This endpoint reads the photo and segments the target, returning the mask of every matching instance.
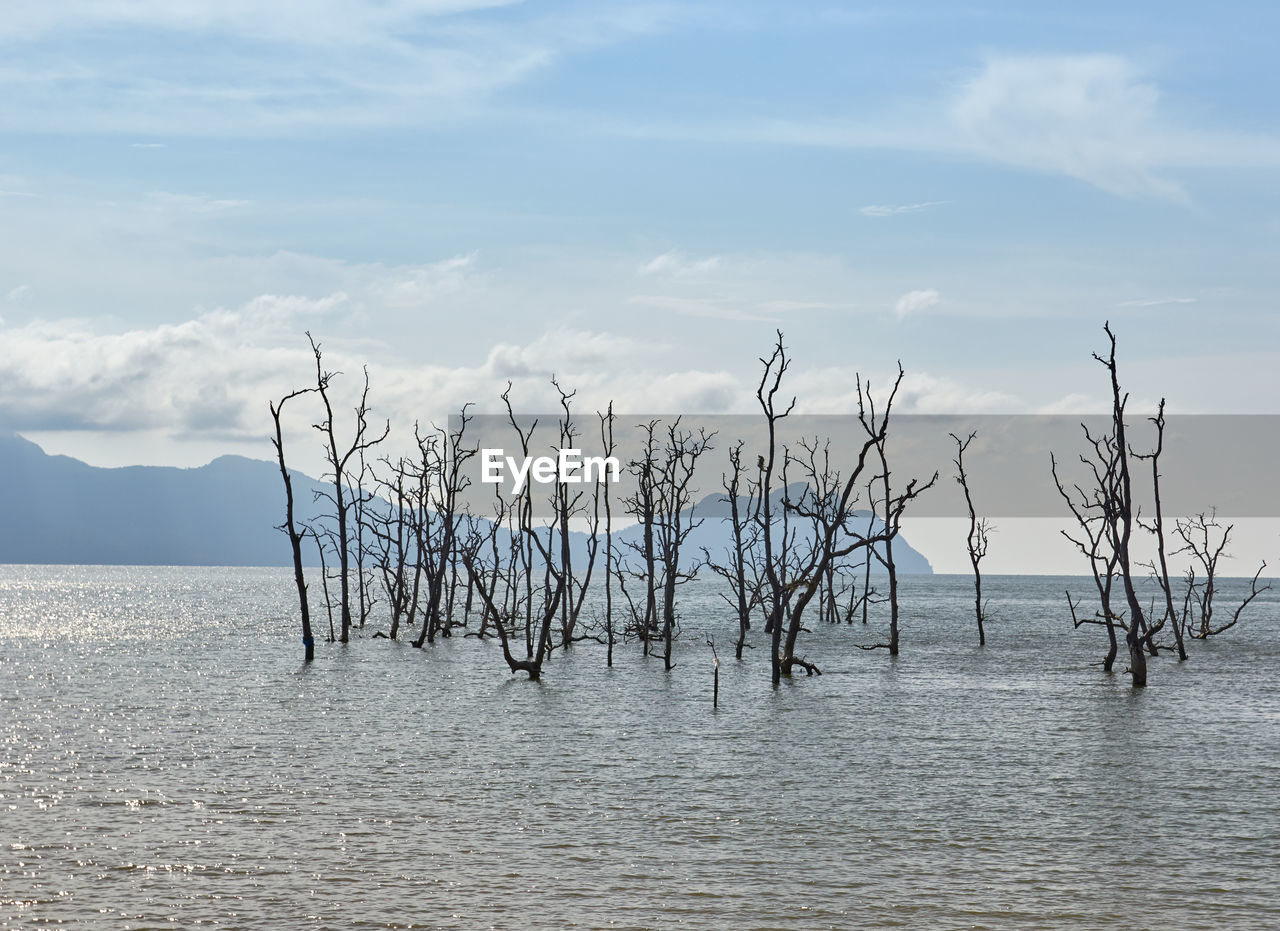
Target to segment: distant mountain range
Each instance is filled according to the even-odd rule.
[[[48,455],[37,445],[13,434],[0,437],[0,563],[155,565],[288,565],[291,558],[287,538],[274,527],[283,520],[283,485],[275,463],[225,455],[199,468],[146,467],[98,468],[69,457]],[[300,501],[310,502],[313,480],[297,474],[294,487]]]
[[[198,468],[147,467],[99,468],[66,456],[46,454],[39,446],[15,434],[0,435],[0,563],[148,565],[281,566],[290,565],[289,542],[276,527],[283,519],[283,487],[276,463],[226,455]],[[704,521],[685,544],[696,555],[703,546],[718,557],[730,539],[724,495],[710,495],[694,508]],[[900,536],[893,549],[900,573],[931,573],[929,562]],[[293,471],[294,494],[301,515],[312,510],[312,491],[321,486],[308,476]],[[619,532],[614,540],[638,538],[642,528],[634,525]],[[583,550],[586,534],[575,540],[574,550]]]

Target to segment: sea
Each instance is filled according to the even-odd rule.
[[[458,928],[1119,928],[1280,928],[1280,595],[1267,591],[1228,633],[1191,645],[1185,664],[1168,651],[1151,660],[1149,688],[1130,687],[1123,650],[1112,674],[1102,671],[1105,631],[1072,628],[1064,591],[1088,598],[1088,580],[1057,577],[987,577],[987,646],[978,646],[969,577],[904,576],[900,656],[860,648],[885,641],[886,605],[875,606],[868,625],[810,622],[799,651],[823,672],[771,685],[765,634],[736,661],[732,612],[711,583],[684,590],[675,669],[623,642],[610,669],[603,646],[588,642],[554,654],[537,683],[509,672],[496,642],[458,634],[421,649],[373,635],[388,625],[378,610],[347,645],[324,642],[328,622],[318,608],[316,661],[304,666],[292,574],[286,569],[0,566],[0,928]],[[1220,612],[1248,584],[1226,582]]]

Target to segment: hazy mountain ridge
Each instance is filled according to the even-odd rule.
[[[0,438],[0,563],[160,565],[284,565],[290,562],[288,541],[275,527],[283,518],[283,490],[278,467],[271,462],[226,455],[196,469],[144,466],[98,468],[69,457],[48,455],[36,444],[12,434]],[[293,472],[298,505],[310,507],[313,479]]]

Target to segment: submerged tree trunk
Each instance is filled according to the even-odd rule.
[[[889,652],[892,657],[899,654],[899,606],[897,594],[897,580],[896,565],[892,550],[892,538],[887,538],[884,542],[885,550],[885,564],[887,569],[889,585],[890,611],[891,609],[890,624]]]
[[[312,389],[304,389],[287,394],[278,404],[269,404],[276,432],[273,441],[286,493],[286,519],[282,527],[290,541],[296,586],[300,605],[302,636],[304,648],[304,662],[311,662],[314,658],[314,641],[311,625],[301,546],[304,534],[297,529],[294,514],[294,499],[291,478],[285,459],[280,415],[285,403],[298,395],[307,393]]]
[[[348,642],[352,618],[350,602],[350,581],[351,533],[348,521],[348,511],[353,504],[348,495],[348,465],[354,456],[365,452],[385,440],[389,433],[389,421],[376,439],[368,439],[368,403],[369,383],[367,367],[364,374],[364,382],[359,404],[354,410],[355,426],[351,444],[343,452],[340,448],[329,390],[334,373],[323,370],[321,348],[308,331],[307,335],[315,358],[316,388],[324,405],[325,417],[321,423],[313,425],[325,436],[325,452],[333,489],[330,499],[335,511],[337,530],[335,545],[339,566],[340,615],[341,630],[340,643]]]
[[[985,646],[985,616],[982,598],[980,562],[985,557],[987,550],[989,526],[987,520],[978,518],[969,486],[967,474],[964,463],[964,453],[976,436],[976,432],[971,432],[964,441],[954,433],[950,435],[957,445],[957,454],[954,462],[957,468],[956,480],[962,487],[969,515],[969,528],[966,543],[974,575],[975,597],[975,613],[980,646]]]
[[[1158,580],[1165,598],[1167,622],[1173,625],[1176,647],[1180,663],[1187,659],[1182,626],[1173,601],[1172,588],[1167,562],[1160,481],[1159,459],[1162,452],[1165,421],[1164,416],[1165,399],[1161,398],[1159,404],[1157,416],[1152,419],[1157,431],[1157,440],[1156,449],[1149,455],[1152,465],[1152,476],[1155,516],[1154,524],[1150,528],[1156,537],[1158,557]]]
[[[1144,687],[1148,681],[1144,637],[1147,631],[1145,617],[1133,583],[1130,554],[1130,545],[1133,519],[1132,488],[1124,419],[1127,394],[1122,394],[1119,386],[1115,354],[1116,340],[1108,324],[1104,328],[1110,340],[1110,351],[1107,359],[1094,355],[1109,370],[1113,399],[1113,415],[1119,483],[1116,507],[1119,535],[1117,554],[1125,596],[1129,611],[1126,640],[1130,658],[1132,683],[1136,687]]]

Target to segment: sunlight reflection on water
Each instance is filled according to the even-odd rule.
[[[1280,926],[1279,600],[1269,592],[1239,631],[1194,647],[1191,662],[1153,661],[1152,686],[1140,694],[1091,666],[1103,653],[1099,632],[1071,632],[1059,579],[989,579],[992,604],[1001,608],[985,650],[975,647],[966,578],[908,578],[901,658],[854,648],[878,638],[861,626],[815,628],[803,648],[825,673],[771,689],[762,648],[734,663],[724,609],[706,589],[688,592],[680,664],[670,675],[626,645],[612,670],[592,644],[553,658],[542,684],[509,676],[494,644],[456,637],[422,651],[380,639],[318,646],[316,664],[302,668],[287,570],[0,567],[0,917],[15,926],[330,927],[774,927],[799,921],[815,927],[1093,927],[1125,922],[1187,928]],[[722,660],[719,713],[710,709],[711,666],[703,629],[717,632]]]

